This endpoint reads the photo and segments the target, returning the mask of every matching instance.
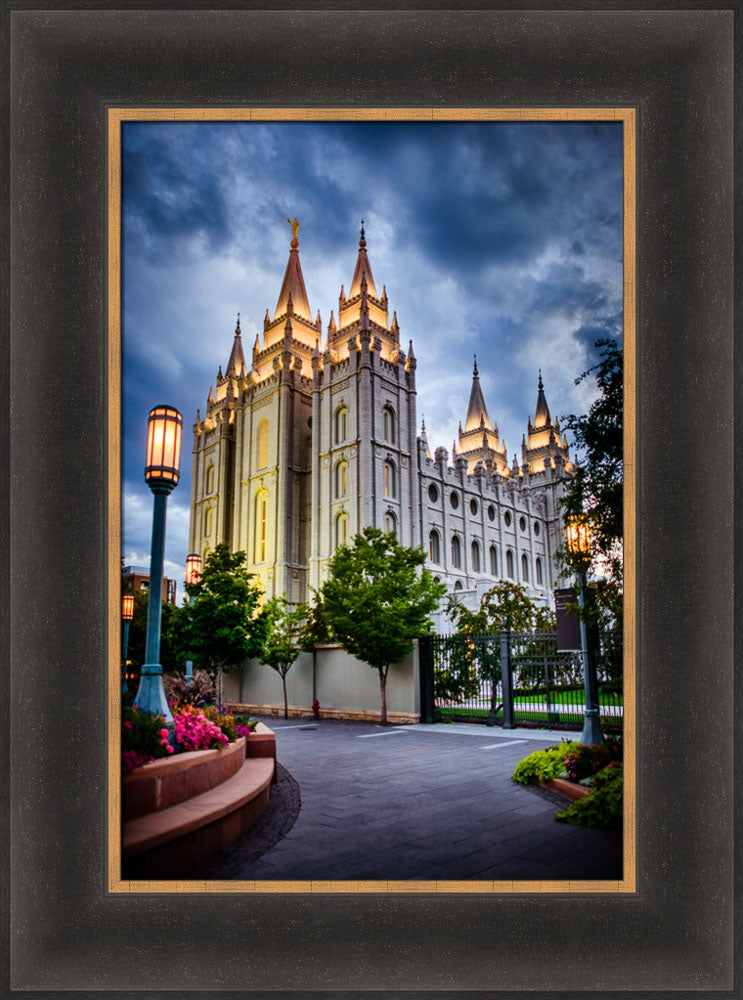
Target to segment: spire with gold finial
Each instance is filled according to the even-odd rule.
[[[287,305],[291,297],[294,313],[312,324],[312,318],[299,257],[297,233],[299,223],[296,218],[292,220],[287,216],[282,216],[290,225],[292,229],[292,238],[289,256],[282,285],[274,315],[274,320],[288,312]]]

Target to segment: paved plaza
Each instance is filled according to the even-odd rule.
[[[500,729],[470,725],[400,726],[383,728],[371,723],[264,718],[276,734],[280,776],[266,820],[235,845],[200,868],[201,876],[278,880],[475,879],[621,879],[621,834],[555,822],[554,815],[567,801],[542,790],[515,785],[510,779],[517,761],[531,752],[576,735]]]

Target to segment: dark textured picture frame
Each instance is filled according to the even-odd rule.
[[[733,350],[733,97],[739,40],[731,7],[642,11],[404,11],[52,10],[12,4],[3,12],[4,76],[10,83],[10,193],[3,191],[11,223],[10,259],[4,261],[12,296],[3,301],[4,343],[10,362],[2,440],[9,467],[10,504],[4,505],[1,540],[10,554],[10,586],[2,610],[9,667],[1,676],[11,741],[2,743],[12,790],[3,815],[5,881],[1,903],[11,934],[3,962],[4,993],[102,992],[374,993],[492,991],[599,995],[605,991],[733,994],[736,971],[733,868],[734,762],[734,639],[733,572],[741,531],[734,521],[733,389],[741,366]],[[109,457],[106,446],[108,382],[106,275],[106,108],[108,106],[634,106],[638,115],[638,217],[637,454],[638,892],[630,895],[343,895],[111,895],[106,890],[106,719],[107,565],[116,546],[107,538]]]

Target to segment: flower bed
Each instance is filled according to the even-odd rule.
[[[164,717],[144,711],[135,706],[123,710],[122,737],[122,765],[124,773],[128,773],[150,762],[175,754],[209,750],[219,750],[244,737],[249,737],[256,727],[257,723],[245,716],[233,716],[227,709],[220,713],[212,705],[197,709],[191,705],[182,705],[174,711],[172,727],[167,726]]]
[[[621,824],[623,800],[623,771],[621,745],[615,741],[589,746],[567,741],[557,746],[534,752],[519,762],[512,777],[513,782],[524,784],[541,784],[574,800],[567,808],[556,814],[556,820],[604,828],[616,827]]]

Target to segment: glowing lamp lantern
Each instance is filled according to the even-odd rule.
[[[197,585],[201,577],[202,567],[202,557],[197,553],[191,553],[186,557],[185,572],[185,579],[186,585]],[[186,668],[185,679],[188,684],[191,684],[193,676],[193,664],[191,660],[186,661]],[[189,602],[192,606],[194,601],[193,595],[189,595]]]
[[[597,745],[604,742],[605,738],[601,728],[598,692],[595,643],[590,635],[584,611],[588,604],[588,593],[586,572],[591,560],[592,538],[588,519],[584,516],[570,518],[566,526],[566,541],[571,560],[575,566],[578,588],[578,602],[582,612],[580,619],[581,649],[585,695],[584,722],[581,737],[581,745]]]
[[[175,408],[168,406],[157,406],[150,411],[148,426],[147,451],[145,474],[145,479],[153,492],[164,488],[168,493],[178,484],[179,478],[181,444],[183,420],[181,415]]]
[[[127,678],[128,648],[129,632],[130,623],[133,619],[134,605],[134,598],[133,594],[124,594],[122,597],[122,619],[124,623],[123,650],[122,689],[122,693],[128,693]]]
[[[592,536],[589,522],[585,516],[570,518],[566,528],[567,544],[568,550],[574,562],[590,562],[592,546]]]
[[[143,666],[135,704],[141,709],[164,717],[167,723],[173,723],[162,683],[162,668],[160,662],[161,612],[167,497],[179,482],[181,444],[183,420],[179,411],[169,405],[160,405],[153,408],[149,413],[145,472],[145,480],[153,493],[153,519],[145,662]]]
[[[194,585],[198,583],[201,577],[202,565],[202,557],[198,554],[191,553],[187,557],[185,567],[185,581],[187,585]]]

